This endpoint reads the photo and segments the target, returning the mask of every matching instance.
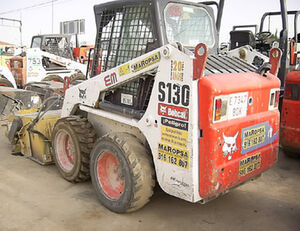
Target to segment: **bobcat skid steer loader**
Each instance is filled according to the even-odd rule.
[[[176,0],[122,0],[94,6],[97,30],[91,73],[91,78],[66,89],[61,110],[42,109],[30,118],[37,123],[26,125],[27,114],[20,115],[22,126],[15,120],[8,126],[16,144],[21,143],[20,138],[28,129],[29,151],[36,151],[41,154],[51,152],[53,160],[63,178],[71,182],[79,182],[91,178],[96,193],[102,204],[112,211],[121,213],[134,211],[144,206],[150,199],[156,181],[166,193],[191,202],[205,203],[227,192],[231,189],[258,176],[276,163],[278,151],[278,134],[279,122],[278,101],[280,82],[275,75],[279,62],[279,50],[271,51],[274,58],[271,71],[257,71],[256,67],[237,58],[218,54],[218,32],[211,6]],[[48,143],[50,149],[45,151],[41,145],[34,150],[35,141]],[[42,132],[37,126],[46,128]]]

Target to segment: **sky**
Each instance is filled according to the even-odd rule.
[[[109,2],[106,0],[53,0],[53,9],[51,0],[32,0],[28,1],[22,0],[0,0],[0,18],[6,18],[22,20],[22,45],[29,46],[33,35],[55,33],[59,33],[59,28],[60,22],[81,19],[85,19],[85,34],[79,36],[79,43],[94,44],[96,31],[95,21],[94,17],[93,6],[100,3]],[[259,24],[261,16],[267,11],[280,11],[280,5],[279,0],[226,0],[222,20],[220,36],[220,42],[229,42],[229,33],[234,25],[255,24]],[[0,41],[9,42],[20,46],[21,38],[18,23],[7,22],[0,19]],[[286,0],[288,10],[300,10],[300,0]],[[279,19],[274,24],[280,25]],[[202,0],[189,0],[194,2],[198,2]],[[53,14],[53,28],[52,25],[52,12]],[[291,28],[292,21],[290,20],[289,24]],[[300,18],[299,23],[300,28]]]

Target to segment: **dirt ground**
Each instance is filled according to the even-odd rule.
[[[278,164],[258,179],[242,186],[219,198],[204,205],[190,203],[165,194],[158,186],[149,204],[139,211],[129,214],[115,214],[103,207],[97,200],[90,182],[75,184],[70,183],[61,178],[54,165],[48,166],[42,166],[24,157],[10,155],[10,146],[1,127],[0,133],[0,231],[42,231],[51,231],[68,230],[72,231],[115,230],[127,230],[131,231],[140,230],[170,230],[174,231],[181,230],[195,230],[199,231],[206,230],[233,230],[254,231],[258,230],[287,231],[291,230],[295,231],[300,230],[300,160],[288,158],[281,151]]]

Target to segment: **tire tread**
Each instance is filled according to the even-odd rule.
[[[113,133],[108,136],[117,143],[122,148],[132,170],[133,177],[134,183],[134,194],[129,207],[125,212],[132,212],[137,210],[144,206],[150,199],[153,194],[153,188],[155,184],[154,176],[154,172],[152,160],[148,157],[150,156],[149,152],[139,140],[132,135],[128,133]]]
[[[96,139],[96,134],[93,128],[86,118],[84,118],[77,116],[71,116],[69,117],[63,118],[58,121],[69,125],[75,133],[77,137],[77,139],[79,143],[81,155],[79,156],[81,157],[79,170],[78,174],[72,177],[72,179],[66,179],[73,183],[76,183],[86,181],[90,179],[90,171],[89,167],[90,155],[92,148]]]

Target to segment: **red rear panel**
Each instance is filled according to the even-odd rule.
[[[300,152],[300,71],[293,71],[288,74],[286,78],[286,88],[290,84],[288,91],[286,89],[284,98],[283,100],[281,116],[280,133],[280,139],[281,145],[294,151]],[[288,95],[288,97],[285,96]]]
[[[264,77],[255,73],[239,73],[235,74],[221,74],[204,77],[199,80],[199,125],[202,136],[199,140],[199,171],[200,183],[199,190],[201,198],[210,198],[251,178],[257,175],[273,166],[277,160],[278,148],[279,124],[279,113],[277,109],[270,109],[270,90],[279,88],[280,82],[275,76],[271,75]],[[227,110],[228,118],[220,121],[214,121],[216,104],[215,99],[221,96],[227,97]]]

